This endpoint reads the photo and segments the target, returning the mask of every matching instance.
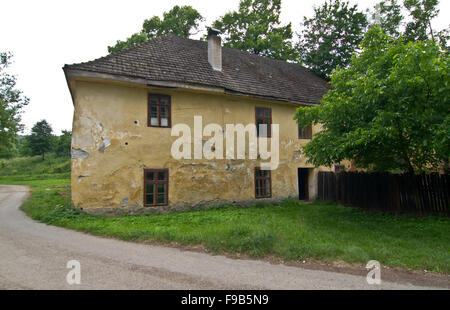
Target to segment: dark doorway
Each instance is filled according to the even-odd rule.
[[[299,200],[308,200],[309,198],[309,194],[308,187],[309,189],[308,183],[309,173],[309,169],[307,168],[299,168],[298,171],[298,180],[299,196]]]

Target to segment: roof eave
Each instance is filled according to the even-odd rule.
[[[201,84],[189,83],[173,81],[167,81],[149,80],[142,78],[130,76],[105,73],[76,69],[72,69],[67,65],[63,68],[73,101],[74,98],[69,80],[69,77],[112,81],[136,84],[148,86],[168,88],[174,88],[194,90],[241,96],[274,101],[289,103],[301,106],[313,106],[317,104],[315,103],[303,101],[298,101],[281,98],[249,93],[245,93],[226,88]]]
[[[71,86],[69,78],[68,69],[67,65],[66,65],[61,69],[63,69],[67,85],[68,85],[69,90],[72,100],[73,105],[75,104],[74,99],[75,101],[73,91]]]

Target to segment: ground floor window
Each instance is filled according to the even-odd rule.
[[[269,170],[262,170],[258,167],[256,167],[255,170],[255,197],[258,198],[270,198],[272,194],[271,191],[271,171]]]
[[[163,206],[168,205],[169,177],[169,173],[168,169],[144,169],[144,202],[145,206]]]

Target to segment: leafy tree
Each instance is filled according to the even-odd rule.
[[[108,52],[111,53],[119,51],[136,45],[145,42],[149,39],[147,35],[147,34],[140,32],[142,33],[136,33],[131,36],[124,41],[118,40],[114,46],[108,46]]]
[[[49,123],[45,120],[41,120],[32,127],[31,134],[28,138],[28,147],[31,149],[32,155],[42,155],[42,159],[45,160],[45,153],[49,152],[52,148],[53,139],[52,132],[53,131]]]
[[[314,16],[311,18],[304,17],[303,26],[304,28],[299,36],[299,42],[297,46],[302,64],[309,68],[315,73],[327,79],[332,71],[338,67],[345,67],[350,63],[351,57],[364,37],[364,32],[368,24],[367,17],[363,12],[359,11],[357,5],[351,6],[348,1],[342,0],[328,0],[322,6],[314,8]]]
[[[441,164],[449,163],[450,155],[450,88],[449,55],[433,41],[422,41],[405,43],[402,39],[392,39],[382,31],[380,27],[372,27],[367,33],[363,42],[361,54],[353,59],[349,67],[335,71],[331,78],[332,89],[324,97],[322,104],[314,107],[302,107],[297,110],[296,117],[302,127],[314,122],[322,124],[323,130],[316,134],[311,142],[304,147],[304,152],[316,166],[328,165],[345,160],[354,160],[358,167],[382,171],[398,170],[412,172],[426,171],[437,167]]]
[[[281,8],[281,0],[241,0],[238,11],[231,12],[226,14],[213,23],[213,28],[220,30],[223,35],[224,42],[224,46],[249,52],[258,55],[286,61],[289,60],[293,61],[298,58],[298,54],[292,46],[292,27],[290,23],[285,26],[281,26],[280,18]]]
[[[163,14],[163,19],[161,19],[157,16],[153,16],[153,17],[144,21],[141,32],[133,34],[133,35],[124,41],[118,40],[114,46],[108,46],[108,52],[113,53],[146,41],[151,38],[165,34],[172,33],[182,37],[189,37],[192,33],[193,30],[197,30],[200,22],[204,20],[201,14],[191,6],[181,6],[175,5],[170,11]]]
[[[28,104],[29,100],[28,98],[24,96],[21,90],[16,89],[16,77],[4,72],[11,63],[12,54],[7,52],[0,52],[0,154],[5,157],[9,157],[13,154],[15,147],[17,134],[22,131],[24,127],[21,123],[21,113],[24,106]]]
[[[57,138],[55,143],[54,150],[57,156],[64,157],[69,157],[71,153],[71,142],[72,138],[71,135],[71,131],[69,131],[63,130],[61,135]]]
[[[374,24],[380,25],[383,31],[384,31],[389,35],[395,37],[399,37],[401,33],[399,28],[404,18],[401,11],[402,9],[401,3],[400,5],[397,0],[383,0],[375,5],[375,10],[372,14],[372,19],[374,20]]]
[[[162,21],[158,16],[155,16],[150,19],[145,20],[143,26],[143,31],[150,38],[169,33],[173,33],[179,36],[189,38],[192,34],[192,29],[197,30],[200,22],[204,20],[202,16],[197,10],[190,6],[186,6],[180,7],[176,5],[168,12],[164,12]]]
[[[439,14],[439,10],[437,8],[438,3],[439,5],[439,0],[404,0],[404,6],[408,11],[412,19],[413,20],[407,23],[405,32],[404,36],[407,41],[427,40],[430,36],[434,41],[435,37],[431,24],[431,20]]]

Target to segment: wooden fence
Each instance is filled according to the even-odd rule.
[[[319,172],[318,179],[318,198],[327,201],[335,201],[345,205],[353,206],[365,209],[378,210],[398,214],[407,213],[425,215],[432,214],[439,215],[450,216],[450,175],[429,174],[425,175],[414,175],[406,174],[400,175],[384,173],[364,173],[344,172],[340,173],[326,172]]]

